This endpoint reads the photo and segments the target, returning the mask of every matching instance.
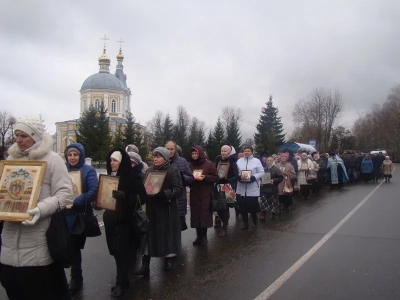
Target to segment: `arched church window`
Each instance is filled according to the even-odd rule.
[[[83,104],[84,104],[83,107],[85,111],[87,108],[87,101],[85,98]]]
[[[100,109],[100,100],[99,99],[95,99],[95,107],[96,109]]]
[[[116,112],[116,100],[113,99],[111,103],[111,112],[114,113]]]

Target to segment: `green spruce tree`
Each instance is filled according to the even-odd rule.
[[[283,134],[283,125],[281,121],[281,117],[278,117],[278,108],[273,106],[272,95],[271,95],[268,102],[266,103],[266,107],[262,108],[260,117],[259,122],[256,127],[257,131],[254,135],[254,139],[256,146],[256,153],[263,154],[267,153],[270,155],[277,153],[281,144],[285,143],[285,134]]]
[[[213,130],[210,130],[208,135],[205,147],[205,149],[208,155],[209,160],[213,161],[215,158],[217,154],[215,152],[216,147],[215,144],[216,144],[213,133]]]
[[[188,129],[190,125],[190,121],[189,116],[186,110],[183,106],[179,105],[177,111],[177,119],[174,125],[173,134],[173,140],[179,145],[180,145],[183,150],[184,153],[188,152],[185,150],[188,146],[187,138],[188,136]]]
[[[92,158],[94,161],[101,162],[106,160],[106,156],[110,149],[111,139],[110,134],[109,119],[107,116],[107,111],[105,108],[104,103],[102,103],[98,110],[92,106],[89,107],[78,121],[77,142],[82,144],[85,148],[86,156]]]
[[[173,135],[174,125],[171,118],[170,117],[168,113],[164,119],[163,126],[164,143],[163,145],[167,142],[173,139]]]
[[[135,128],[136,124],[135,123],[135,119],[132,113],[128,112],[127,113],[127,120],[124,132],[123,133],[123,140],[124,146],[126,146],[130,144],[134,144],[135,138]]]
[[[116,132],[115,133],[113,137],[113,147],[116,148],[122,148],[124,149],[126,145],[125,146],[124,139],[124,131],[122,125],[123,124],[117,124]]]

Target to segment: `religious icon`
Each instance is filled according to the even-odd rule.
[[[70,177],[73,189],[73,196],[74,200],[76,198],[83,193],[82,188],[82,175],[81,170],[78,170],[74,171],[69,171],[68,173]]]
[[[0,161],[0,220],[17,221],[31,220],[33,217],[26,212],[36,207],[38,200],[40,188],[42,184],[47,163],[43,161],[20,161],[6,160],[4,161]]]
[[[112,195],[112,191],[114,190],[118,190],[119,181],[119,177],[117,176],[113,176],[101,174],[99,177],[99,185],[97,197],[96,201],[96,205],[101,208],[111,210],[116,210],[116,200]]]
[[[241,176],[241,181],[245,182],[249,182],[251,181],[252,171],[250,170],[242,170],[241,173],[240,178]]]
[[[229,162],[219,162],[217,168],[217,173],[220,179],[226,179],[228,178],[228,174],[230,165]]]
[[[261,180],[261,184],[271,184],[271,172],[267,171],[266,171],[263,176]]]
[[[165,171],[148,171],[145,179],[144,184],[146,191],[147,195],[154,195],[160,192],[162,188],[167,172]]]
[[[196,177],[201,177],[203,173],[203,170],[201,169],[197,169],[193,170],[193,176]]]

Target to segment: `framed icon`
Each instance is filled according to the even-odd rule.
[[[230,166],[230,163],[228,162],[219,162],[217,168],[217,173],[220,179],[226,179],[228,178],[228,174]]]
[[[164,183],[167,173],[167,171],[161,171],[151,170],[147,172],[144,183],[147,195],[151,196],[156,194],[160,192]]]
[[[266,171],[263,176],[261,180],[261,183],[264,184],[271,184],[271,172],[267,171]]]
[[[203,175],[203,170],[201,169],[194,169],[193,172],[193,176],[195,177],[199,177]]]
[[[26,212],[37,206],[38,199],[41,185],[42,185],[47,164],[45,161],[30,161],[4,160],[0,162],[0,220],[15,221],[19,221],[32,220],[32,216]]]
[[[100,174],[99,179],[99,184],[96,202],[96,205],[101,208],[111,210],[116,210],[116,200],[112,195],[112,191],[114,190],[118,190],[119,180],[119,176],[114,176],[102,174]]]
[[[249,182],[251,181],[252,171],[250,170],[242,170],[241,173],[240,178],[241,176],[241,181],[245,182]]]
[[[83,193],[82,174],[81,170],[78,170],[74,171],[69,171],[68,173],[70,177],[72,185],[73,191],[73,199],[77,198],[77,197]]]

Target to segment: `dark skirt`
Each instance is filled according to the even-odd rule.
[[[244,213],[256,213],[261,211],[258,199],[260,197],[241,196],[240,195],[239,202],[239,207],[241,212]]]
[[[7,293],[9,299],[12,300],[30,299],[53,300],[55,299],[60,300],[69,299],[68,288],[66,276],[63,268],[55,262],[47,266],[25,267],[14,267],[6,265],[1,265],[1,282]]]
[[[292,196],[284,195],[280,195],[279,198],[280,203],[281,203],[286,207],[287,207],[291,206],[293,202],[293,198]]]

